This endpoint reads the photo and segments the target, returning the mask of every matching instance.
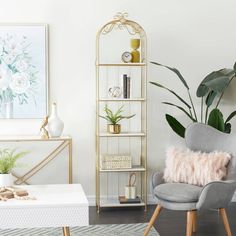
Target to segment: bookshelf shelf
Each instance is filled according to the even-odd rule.
[[[103,207],[131,207],[144,206],[146,205],[144,201],[143,202],[142,198],[140,203],[127,203],[123,204],[125,203],[120,203],[118,199],[118,195],[116,200],[116,198],[111,198],[101,199],[101,201],[100,206]]]
[[[98,100],[100,101],[98,102],[145,102],[146,100],[146,98],[119,98],[115,99],[111,98],[102,98]]]
[[[99,63],[101,64],[97,64],[97,66],[109,66],[113,67],[118,66],[118,67],[125,66],[130,66],[128,67],[137,66],[145,66],[148,64],[144,63]]]
[[[96,40],[96,135],[96,203],[98,213],[102,207],[139,207],[143,206],[147,210],[147,113],[147,46],[146,33],[140,25],[134,21],[126,20],[124,15],[123,15],[105,24],[98,32]],[[103,153],[115,154],[126,153],[132,157],[133,163],[137,164],[128,169],[103,170],[100,166],[100,158]],[[113,134],[105,132],[107,123],[99,117],[103,115],[105,105],[113,111],[117,111],[122,106],[123,116],[130,116],[134,114],[136,115],[128,120],[124,119],[121,124],[122,126],[121,130],[128,131],[117,134]],[[132,172],[137,172],[138,180],[136,183],[141,203],[119,203],[119,197],[127,184],[127,179]],[[130,48],[131,39],[138,39],[140,46],[138,50],[140,57],[136,62],[123,63],[121,59],[122,54],[128,49],[123,45],[126,44]],[[110,33],[115,30],[116,37]],[[110,41],[111,50],[107,50]],[[122,42],[118,41],[120,36]],[[138,132],[131,131],[136,129]]]
[[[143,132],[122,132],[118,134],[113,134],[105,132],[102,132],[97,135],[100,137],[144,137],[147,135]]]
[[[138,165],[134,165],[134,166],[131,167],[133,168],[125,169],[118,169],[108,170],[100,169],[100,172],[105,172],[103,173],[112,172],[142,172],[146,171],[146,168],[142,166]]]

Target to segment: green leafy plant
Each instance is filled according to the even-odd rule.
[[[16,149],[0,149],[0,174],[9,174],[12,169],[18,166],[16,162],[19,159],[29,153],[27,152],[22,152],[16,153]]]
[[[135,114],[130,116],[124,116],[122,115],[123,111],[123,106],[119,107],[117,111],[115,112],[111,112],[113,111],[109,109],[107,105],[106,105],[104,109],[104,110],[106,114],[106,116],[104,116],[98,115],[102,118],[106,120],[111,124],[114,125],[119,124],[117,123],[123,119],[129,119],[135,116]]]
[[[236,111],[234,111],[227,117],[225,121],[222,113],[218,107],[227,87],[236,76],[236,62],[234,65],[233,69],[228,69],[224,68],[217,71],[214,71],[207,75],[200,84],[197,89],[196,94],[201,100],[200,117],[197,116],[197,113],[190,93],[190,89],[186,81],[180,72],[175,68],[170,67],[156,62],[150,62],[155,65],[164,67],[175,73],[180,80],[187,91],[188,97],[188,101],[184,99],[172,90],[156,82],[149,82],[152,84],[165,90],[169,92],[177,98],[182,105],[178,105],[168,102],[161,102],[166,105],[172,106],[180,110],[191,119],[192,122],[199,122],[207,124],[223,132],[230,133],[231,131],[231,124],[228,122],[236,115]],[[166,119],[168,123],[175,133],[182,137],[186,136],[185,135],[185,127],[175,118],[169,114],[166,114]],[[214,107],[209,114],[210,106],[214,106]],[[214,104],[214,102],[217,98],[217,102]]]

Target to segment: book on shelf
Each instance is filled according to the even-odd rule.
[[[141,201],[140,197],[137,196],[135,199],[128,199],[124,197],[126,196],[119,196],[119,200],[120,204],[130,204],[134,203],[132,204],[141,203]]]
[[[131,92],[130,92],[131,90],[131,84],[130,77],[127,76],[127,74],[123,74],[123,98],[130,98],[131,94],[130,96]]]

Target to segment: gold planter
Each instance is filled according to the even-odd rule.
[[[110,133],[115,134],[119,134],[121,131],[121,125],[119,124],[114,124],[116,125],[110,124],[108,124],[107,127],[107,131]]]

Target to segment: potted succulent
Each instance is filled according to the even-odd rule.
[[[98,115],[102,118],[108,121],[110,123],[107,126],[107,131],[110,133],[115,134],[119,134],[121,131],[121,125],[117,123],[119,122],[123,119],[129,119],[135,116],[135,114],[130,116],[123,116],[122,114],[123,110],[123,106],[119,107],[117,111],[116,112],[112,112],[106,105],[104,109],[106,116],[104,116]]]
[[[16,149],[0,149],[0,187],[5,187],[13,185],[13,181],[11,171],[13,168],[18,166],[16,163],[17,160],[22,157],[29,153],[27,152],[22,152],[16,153]]]

